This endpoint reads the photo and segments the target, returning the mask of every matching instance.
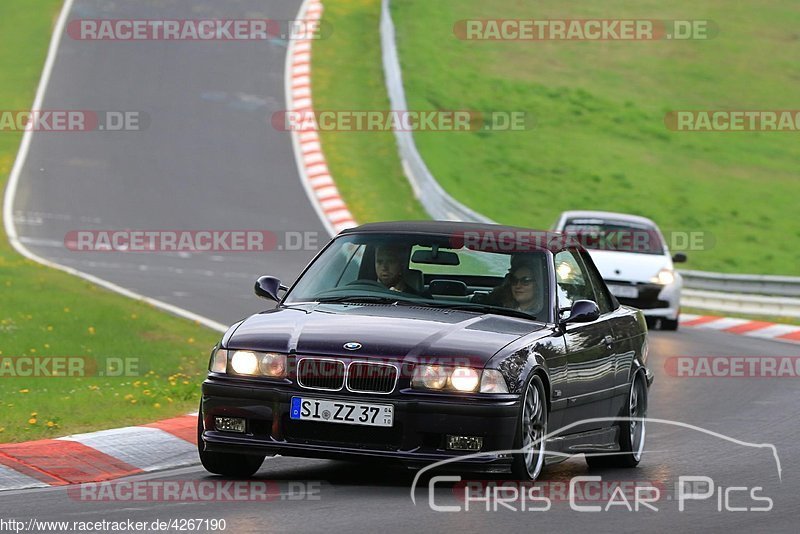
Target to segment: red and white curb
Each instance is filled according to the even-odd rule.
[[[197,464],[196,433],[196,413],[149,424],[28,442],[0,445],[0,491],[107,481],[120,477]],[[292,131],[292,140],[301,179],[311,201],[330,235],[356,225],[329,172],[316,127],[300,132]],[[170,312],[196,320],[210,327],[224,332],[224,326],[173,306],[146,298],[92,276],[38,258],[20,244],[10,214],[19,171],[27,153],[30,136],[25,135],[4,198],[4,223],[11,242],[21,254],[40,263],[77,275],[129,297],[147,301]],[[312,111],[311,83],[311,39],[291,40],[287,51],[285,83],[287,110],[307,113]],[[42,101],[72,0],[67,0],[60,16],[35,101]],[[321,20],[323,7],[319,0],[305,0],[297,15],[298,19]]]
[[[330,234],[334,235],[343,230],[357,225],[340,194],[338,189],[331,175],[322,149],[317,124],[310,124],[301,131],[291,129],[292,140],[300,176],[307,193],[320,218]],[[310,115],[313,110],[311,82],[311,65],[312,39],[299,39],[290,41],[287,52],[285,80],[286,86],[286,111],[300,113],[304,116]],[[298,19],[316,22],[322,18],[323,4],[318,0],[306,0],[300,8]],[[303,121],[310,123],[315,121]]]
[[[21,443],[0,445],[0,491],[105,481],[126,476],[190,465],[197,464],[196,431],[197,415],[193,414],[164,420],[149,424]]]
[[[796,343],[800,343],[800,326],[782,324],[744,319],[701,315],[681,314],[680,323],[681,327],[687,327],[710,330],[759,338]]]

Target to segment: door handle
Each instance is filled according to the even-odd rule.
[[[614,339],[611,335],[607,335],[603,340],[605,345],[608,349],[612,348],[612,347],[614,343]]]

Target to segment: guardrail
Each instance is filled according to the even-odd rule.
[[[478,213],[459,202],[447,193],[433,176],[418,151],[411,131],[394,130],[402,165],[416,197],[430,216],[434,219],[490,223],[494,221]],[[394,24],[390,13],[389,0],[383,0],[380,27],[384,73],[390,102],[390,108],[394,111],[407,111],[408,107],[402,80],[402,76],[396,44]]]
[[[757,315],[764,315],[800,318],[800,299],[783,297],[775,297],[760,295],[727,293],[689,289],[684,288],[681,297],[681,304],[688,307],[710,310]]]
[[[683,301],[687,306],[721,311],[788,316],[800,316],[800,300],[795,303],[793,299],[776,299],[775,296],[786,297],[800,296],[800,278],[780,276],[726,274],[687,270],[681,270],[685,288]],[[434,219],[492,223],[494,221],[462,204],[444,190],[429,170],[415,144],[412,131],[394,131],[404,172],[416,196],[428,214]],[[408,107],[402,79],[399,57],[396,45],[395,28],[390,11],[390,0],[383,0],[380,26],[383,66],[391,110],[407,111]]]
[[[800,297],[800,278],[784,276],[741,274],[729,274],[687,270],[680,270],[686,288],[708,291],[720,291],[728,293],[737,293],[755,295],[764,295],[786,297]]]

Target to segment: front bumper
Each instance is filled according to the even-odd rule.
[[[682,284],[677,281],[667,286],[651,283],[639,283],[616,281],[608,281],[609,285],[622,285],[636,288],[638,293],[636,298],[617,297],[618,301],[624,305],[640,309],[645,316],[652,317],[658,317],[677,320],[680,309],[680,296]]]
[[[203,439],[206,451],[335,459],[362,459],[391,460],[414,465],[430,463],[445,459],[474,454],[470,451],[450,451],[445,448],[447,434],[483,437],[482,452],[513,449],[519,410],[519,398],[514,395],[499,395],[493,398],[439,394],[404,390],[391,395],[343,394],[301,389],[290,385],[256,384],[240,383],[235,379],[210,377],[203,383],[202,410],[204,425]],[[321,422],[290,420],[289,415],[290,401],[293,396],[308,398],[335,399],[394,405],[394,422],[391,428],[372,427]],[[214,431],[214,416],[242,417],[247,420],[245,434]],[[491,466],[490,470],[507,468],[512,460],[509,455],[488,454],[466,458],[463,463]]]

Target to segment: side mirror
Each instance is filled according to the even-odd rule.
[[[687,256],[685,253],[680,252],[676,253],[672,256],[672,261],[675,263],[683,263],[687,261]]]
[[[270,276],[262,276],[256,281],[254,290],[256,295],[260,297],[276,301],[279,301],[278,292],[280,290],[287,290],[288,288],[280,283],[280,279]]]
[[[598,306],[594,301],[586,300],[576,300],[573,304],[568,317],[562,321],[562,324],[573,323],[587,323],[597,320],[600,316],[600,311]]]

